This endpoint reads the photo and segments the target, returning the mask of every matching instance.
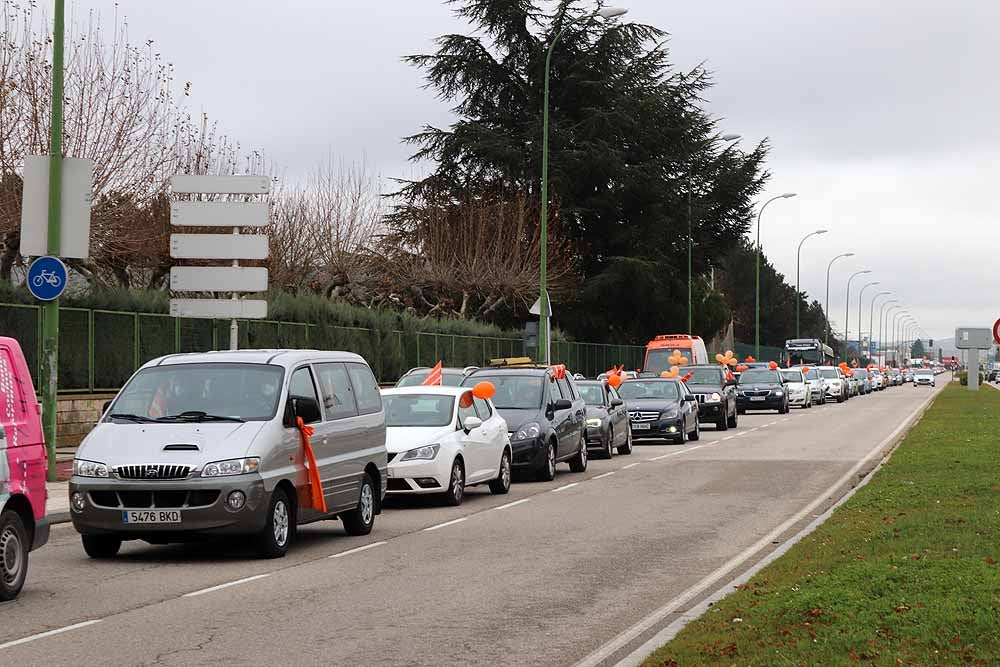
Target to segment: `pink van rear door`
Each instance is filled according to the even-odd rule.
[[[36,520],[45,516],[47,460],[39,413],[30,376],[19,347],[10,339],[0,338],[0,423],[4,427],[6,449],[0,452],[4,459],[0,464],[0,478],[7,494],[24,494],[31,503]]]

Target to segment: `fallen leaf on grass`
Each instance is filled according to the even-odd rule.
[[[895,612],[900,613],[904,613],[912,609],[911,608],[911,607],[907,605],[903,604],[904,605],[900,605],[895,608]]]
[[[820,616],[824,613],[822,609],[818,607],[811,609],[807,612],[809,616],[815,618]]]
[[[990,557],[985,557],[984,562],[991,566],[996,564],[997,561],[994,558]]]

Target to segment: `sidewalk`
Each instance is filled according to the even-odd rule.
[[[46,515],[51,524],[70,522],[68,490],[68,481],[57,481],[55,482],[47,482],[46,486],[47,492]],[[56,458],[57,478],[61,480],[67,480],[72,473],[72,463],[76,447],[58,447],[56,451]]]

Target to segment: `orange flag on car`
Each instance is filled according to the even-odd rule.
[[[442,371],[442,363],[440,360],[431,370],[426,378],[421,384],[424,386],[440,386],[442,383],[443,372]]]
[[[305,459],[308,464],[309,490],[309,502],[307,506],[325,513],[327,512],[327,507],[317,464],[311,444],[310,437],[314,431],[312,427],[305,424],[302,418],[298,416],[297,423],[303,446]]]

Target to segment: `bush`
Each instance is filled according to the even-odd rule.
[[[968,370],[963,370],[959,375],[959,381],[962,386],[968,386]],[[978,375],[980,385],[984,384],[985,380],[985,375],[981,372],[979,372]]]

